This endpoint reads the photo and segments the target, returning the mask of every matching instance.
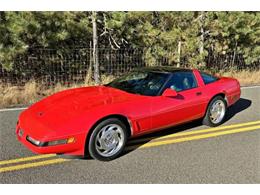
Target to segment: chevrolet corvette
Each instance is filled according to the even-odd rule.
[[[50,153],[74,155],[90,155],[92,158],[104,161],[112,160],[118,157],[124,149],[127,141],[130,137],[135,137],[198,119],[202,119],[202,124],[214,127],[222,124],[225,120],[225,115],[228,107],[235,103],[240,97],[240,84],[236,79],[232,78],[214,76],[200,71],[196,69],[181,69],[169,67],[156,67],[148,68],[138,69],[116,79],[108,84],[100,86],[83,87],[62,91],[48,97],[34,104],[20,114],[17,124],[16,133],[18,140],[35,153]]]

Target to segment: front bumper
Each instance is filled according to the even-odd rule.
[[[29,135],[27,131],[26,130],[21,128],[19,124],[17,124],[16,131],[16,135],[18,140],[29,149],[35,153],[42,154],[47,154],[54,153],[58,154],[79,155],[84,155],[85,143],[86,134],[84,133],[73,135],[54,137],[49,138],[40,140],[41,139],[36,139],[33,135]],[[74,141],[70,143],[62,143],[55,145],[51,145],[45,144],[51,141],[61,140],[65,140],[70,138],[73,137]]]

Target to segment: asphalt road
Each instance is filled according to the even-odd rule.
[[[260,87],[244,88],[242,91],[242,96],[238,103],[229,110],[227,120],[220,128],[215,129],[200,125],[199,121],[180,126],[147,136],[133,140],[129,144],[127,152],[119,158],[110,162],[101,162],[89,159],[83,159],[65,158],[61,156],[51,155],[47,156],[37,155],[37,157],[16,140],[15,131],[15,127],[18,115],[22,111],[0,111],[0,178],[1,183],[260,183]]]

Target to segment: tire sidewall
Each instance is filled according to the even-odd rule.
[[[206,114],[203,120],[203,124],[205,124],[205,125],[213,127],[221,125],[223,123],[224,123],[226,117],[227,109],[227,104],[226,100],[222,97],[221,96],[217,96],[213,98],[210,102],[207,108]],[[214,103],[214,102],[218,100],[220,100],[224,103],[225,107],[225,112],[222,120],[218,123],[213,123],[210,118],[210,109]]]
[[[99,123],[94,129],[91,134],[88,145],[88,151],[91,157],[98,160],[104,161],[108,161],[112,160],[116,158],[120,155],[123,150],[126,143],[127,138],[127,134],[126,125],[120,120],[116,118],[109,118]],[[120,126],[123,130],[124,134],[124,141],[121,148],[120,149],[117,153],[109,157],[105,157],[99,154],[96,149],[95,144],[96,137],[99,132],[104,126],[108,125],[109,124],[116,124]]]

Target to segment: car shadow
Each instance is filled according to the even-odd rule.
[[[126,147],[126,149],[123,153],[122,156],[127,154],[137,149],[146,143],[147,143],[157,138],[180,132],[187,131],[190,129],[197,127],[202,126],[202,119],[200,119],[188,123],[169,128],[146,135],[138,137],[139,138],[130,139]],[[250,107],[252,102],[249,100],[244,98],[240,98],[235,104],[228,108],[226,115],[224,124],[228,121],[234,116],[240,112]]]
[[[202,119],[199,119],[194,121],[166,129],[152,133],[138,137],[139,138],[133,138],[129,139],[126,145],[126,149],[123,152],[120,157],[121,157],[137,149],[146,143],[147,143],[157,138],[173,134],[180,132],[187,131],[193,128],[197,127],[202,126]],[[235,104],[228,108],[225,119],[224,123],[231,119],[234,116],[240,112],[250,107],[252,102],[249,100],[244,98],[240,98]],[[91,160],[92,158],[88,156],[83,157],[75,156],[68,156],[65,158],[70,158],[74,159],[74,158],[82,160]]]
[[[225,121],[228,121],[229,120],[234,116],[240,112],[250,107],[252,103],[252,101],[244,98],[240,98],[235,104],[230,107],[229,108],[227,111]]]

